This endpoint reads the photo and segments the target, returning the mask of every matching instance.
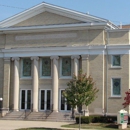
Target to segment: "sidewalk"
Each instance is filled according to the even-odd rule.
[[[58,128],[62,129],[67,130],[67,128],[60,127],[62,126],[60,125],[71,124],[67,122],[51,122],[37,121],[23,121],[9,120],[0,120],[0,130],[15,130],[21,128],[25,128],[38,127],[53,128]],[[79,129],[72,128],[72,130],[77,130]]]

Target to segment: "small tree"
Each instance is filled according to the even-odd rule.
[[[92,103],[95,99],[96,98],[96,94],[98,91],[99,90],[95,87],[95,82],[94,82],[92,77],[90,76],[88,76],[88,78],[86,74],[82,74],[82,70],[81,72],[80,70],[78,76],[76,76],[74,75],[72,80],[67,83],[68,88],[66,88],[63,94],[63,95],[66,99],[67,103],[71,105],[72,109],[72,117],[74,117],[74,108],[77,106],[83,106],[83,105],[87,106]]]
[[[123,105],[125,109],[129,104],[130,106],[130,88],[129,91],[125,92],[126,96],[124,99],[126,101],[121,105]]]

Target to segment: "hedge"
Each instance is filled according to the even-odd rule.
[[[117,121],[117,117],[113,116],[82,116],[81,119],[81,123],[83,124],[96,123],[112,123],[116,121]],[[79,117],[76,117],[76,122],[78,125],[79,121]]]

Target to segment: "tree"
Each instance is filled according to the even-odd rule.
[[[126,101],[122,104],[124,107],[124,108],[128,106],[129,104],[130,106],[130,88],[129,91],[125,92],[126,96],[124,99]]]
[[[73,76],[72,80],[67,83],[68,88],[66,88],[63,94],[63,95],[66,99],[67,104],[71,105],[72,109],[72,117],[74,117],[74,109],[77,105],[79,107],[84,105],[87,106],[93,102],[97,96],[96,97],[96,93],[99,91],[95,86],[95,82],[94,82],[92,77],[90,76],[87,77],[87,74],[83,74],[80,70],[78,76]]]

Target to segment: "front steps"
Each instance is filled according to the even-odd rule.
[[[53,112],[49,111],[43,112],[38,112],[24,111],[12,112],[14,111],[7,113],[6,116],[5,116],[0,119],[7,120],[29,120],[44,121],[53,121],[58,122],[56,121],[61,122],[69,122],[71,121],[73,122],[76,121],[71,118],[71,112]]]
[[[6,114],[7,115],[3,117],[0,119],[9,120],[23,120],[25,117],[25,112],[20,111],[18,112],[14,111],[16,112],[13,111],[10,111],[10,112]]]

